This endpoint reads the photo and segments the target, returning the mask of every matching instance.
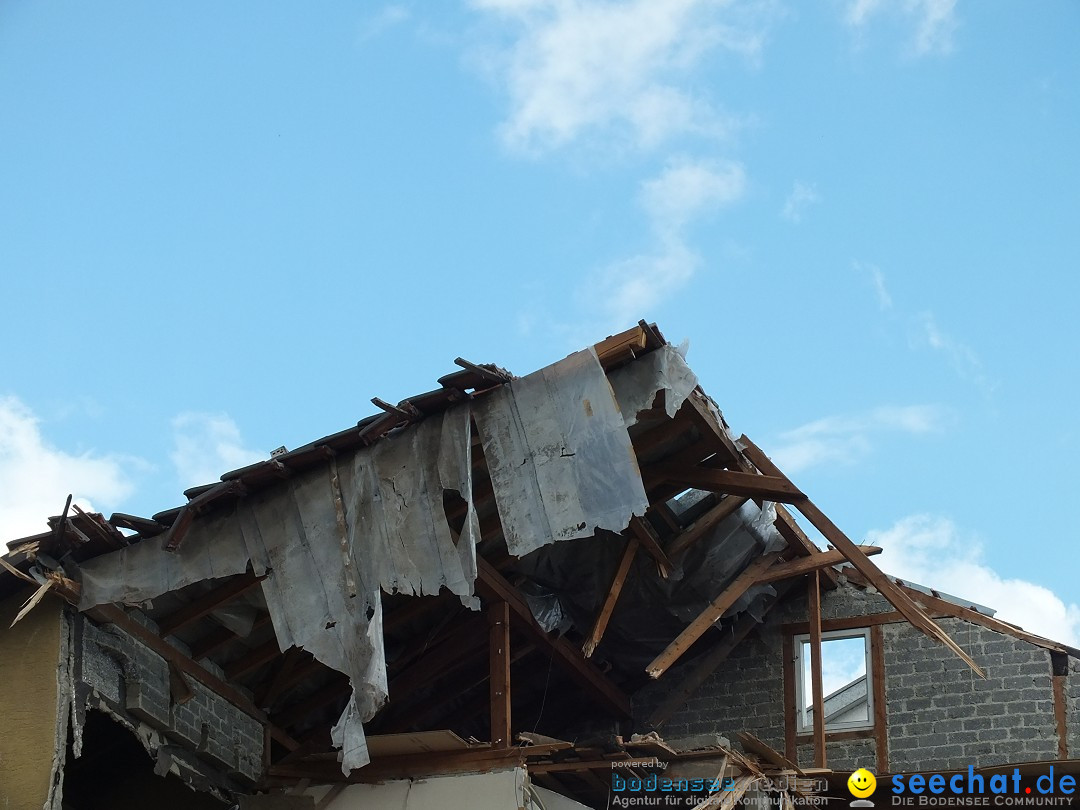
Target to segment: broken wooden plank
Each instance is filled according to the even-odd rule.
[[[745,750],[782,769],[793,770],[799,777],[804,777],[805,773],[796,764],[751,733],[740,730],[736,735]]]
[[[658,678],[684,654],[735,602],[779,557],[779,553],[770,553],[757,558],[741,572],[721,594],[715,598],[705,610],[687,626],[680,635],[645,668],[651,678]]]
[[[606,595],[595,620],[591,631],[582,648],[584,658],[590,658],[602,639],[639,547],[638,541],[633,538],[628,538],[623,552],[618,563]]]
[[[180,512],[166,533],[163,545],[164,551],[175,552],[182,543],[191,524],[202,511],[219,499],[230,496],[241,496],[247,491],[240,480],[228,480],[211,486],[205,491],[195,497],[182,507]]]

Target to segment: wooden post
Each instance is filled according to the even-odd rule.
[[[818,571],[814,571],[813,575],[809,577],[808,604],[810,631],[812,696],[813,706],[813,732],[815,767],[825,768],[827,762],[825,743],[825,713],[822,677],[821,642],[820,576]]]
[[[885,669],[883,632],[880,623],[870,627],[871,661],[871,676],[873,693],[874,711],[873,717],[877,768],[877,773],[888,773],[889,769],[887,713],[885,687]]]
[[[1053,674],[1052,679],[1052,688],[1055,720],[1055,724],[1058,738],[1058,759],[1064,760],[1069,758],[1069,751],[1067,729],[1067,720],[1066,675]]]
[[[490,727],[491,743],[494,748],[509,748],[511,739],[510,649],[510,613],[508,604],[503,601],[491,603],[488,608],[489,642]]]

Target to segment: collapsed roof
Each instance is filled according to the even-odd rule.
[[[117,513],[107,520],[71,505],[40,535],[10,542],[0,589],[11,589],[17,575],[59,594],[97,621],[119,624],[178,667],[265,722],[273,741],[272,766],[322,757],[332,744],[345,774],[370,762],[364,726],[379,733],[448,727],[489,738],[496,747],[510,745],[510,696],[499,724],[489,704],[488,629],[515,634],[513,711],[533,728],[594,714],[629,717],[631,692],[649,678],[660,678],[678,659],[701,651],[700,638],[720,626],[738,643],[794,579],[809,575],[835,586],[841,562],[852,580],[879,591],[907,621],[980,670],[919,605],[931,598],[993,622],[983,611],[913,589],[884,575],[868,557],[880,550],[855,545],[747,437],[736,437],[681,355],[652,325],[642,324],[523,378],[493,366],[456,361],[463,369],[440,379],[440,389],[393,404],[374,399],[381,411],[357,426],[222,476],[221,481],[187,491],[187,504],[146,518]],[[574,683],[578,696],[545,713],[544,700],[553,683]],[[792,505],[834,548],[821,552],[783,504]],[[120,605],[137,606],[156,623],[156,633],[137,624]],[[1076,652],[1026,633],[1028,639],[1060,651]],[[482,604],[490,609],[487,620],[472,615]]]

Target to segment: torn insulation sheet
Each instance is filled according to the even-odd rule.
[[[523,378],[518,378],[477,402],[474,415],[479,430],[508,550],[512,555],[523,556],[552,542],[590,537],[599,529],[622,532],[633,515],[644,515],[648,504],[631,441],[608,379],[593,350],[588,348]]]
[[[623,415],[625,426],[629,428],[636,424],[640,413],[652,408],[658,392],[664,391],[664,409],[668,418],[673,418],[686,399],[698,385],[698,378],[687,365],[681,353],[673,346],[666,344],[641,358],[610,373],[608,379]]]
[[[326,665],[349,676],[354,693],[337,727],[335,739],[343,746],[343,769],[347,772],[368,762],[362,726],[386,701],[386,675],[382,636],[380,590],[435,596],[445,587],[473,608],[478,523],[472,501],[470,411],[462,405],[327,465],[299,473],[281,487],[262,491],[242,500],[229,512],[196,520],[176,553],[165,552],[159,543],[145,542],[86,562],[82,568],[82,609],[111,601],[140,602],[204,579],[243,573],[250,564],[256,575],[270,574],[261,584],[280,648],[303,647]],[[444,507],[444,493],[454,492],[467,506],[460,534],[450,529]]]

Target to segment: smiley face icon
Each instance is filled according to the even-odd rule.
[[[866,798],[873,794],[876,788],[876,779],[873,773],[864,768],[860,768],[849,776],[848,783],[848,787],[851,794],[857,798],[862,799]]]

